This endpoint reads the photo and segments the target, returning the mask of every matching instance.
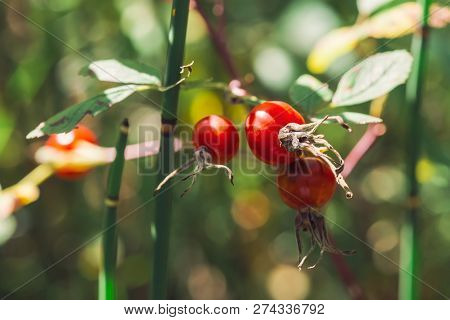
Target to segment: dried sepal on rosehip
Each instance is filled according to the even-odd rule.
[[[193,171],[181,180],[184,181],[191,178],[191,183],[180,196],[184,196],[191,188],[195,182],[198,174],[205,170],[212,168],[224,169],[229,180],[233,185],[233,173],[225,164],[231,160],[237,152],[239,147],[239,134],[236,128],[230,120],[222,116],[216,115],[210,115],[198,121],[194,127],[192,141],[195,148],[194,157],[165,177],[165,179],[159,184],[155,190],[156,193],[172,178],[194,165]]]
[[[312,207],[307,209],[304,209],[298,212],[295,218],[296,237],[299,253],[299,260],[298,267],[300,271],[304,264],[317,245],[320,250],[319,256],[315,263],[307,267],[307,269],[312,269],[317,266],[323,256],[324,252],[341,255],[352,255],[357,252],[353,250],[341,250],[337,248],[329,236],[329,232],[327,231],[325,221],[323,215]],[[308,231],[311,236],[311,243],[308,252],[302,257],[301,231]]]
[[[289,206],[297,210],[295,221],[295,226],[297,242],[299,253],[299,261],[298,268],[302,269],[304,264],[317,245],[319,247],[320,253],[318,260],[312,265],[307,268],[309,269],[314,268],[320,260],[324,252],[347,255],[355,253],[352,251],[342,251],[336,248],[329,236],[326,228],[324,218],[320,210],[332,197],[336,188],[336,183],[335,174],[328,164],[322,158],[314,157],[303,157],[303,155],[280,171],[277,181],[279,194],[283,201]],[[309,232],[311,237],[311,244],[307,253],[303,255],[303,246],[301,240],[301,231]]]
[[[346,198],[351,199],[353,194],[346,182],[341,173],[344,168],[344,161],[339,153],[325,138],[323,134],[315,134],[320,125],[321,125],[326,121],[335,121],[348,131],[351,132],[350,126],[339,116],[326,116],[322,119],[311,123],[289,123],[279,130],[278,138],[281,145],[283,147],[290,152],[296,153],[298,155],[308,154],[322,159],[332,168],[334,173],[336,182],[343,188],[346,193]],[[327,152],[331,152],[334,156],[334,158],[328,155]]]

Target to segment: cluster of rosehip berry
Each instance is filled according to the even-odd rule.
[[[344,161],[338,152],[325,140],[324,136],[315,134],[318,127],[325,121],[334,120],[347,130],[351,131],[350,127],[339,116],[329,117],[307,124],[301,114],[288,104],[283,102],[267,101],[255,107],[248,116],[245,125],[248,144],[255,156],[266,163],[277,167],[279,171],[277,182],[278,190],[282,200],[289,206],[297,210],[295,221],[296,236],[299,253],[299,269],[301,269],[306,260],[317,245],[320,250],[319,260],[307,268],[314,268],[325,251],[336,254],[352,254],[352,251],[341,251],[335,247],[326,230],[324,218],[320,210],[332,197],[338,183],[345,190],[347,199],[351,199],[353,195],[341,174],[344,167]],[[302,250],[301,231],[308,231],[311,236],[311,244],[308,253],[303,255]],[[331,152],[334,157],[329,156],[326,152]]]
[[[278,180],[278,190],[283,201],[289,206],[297,210],[296,221],[296,233],[299,252],[299,267],[300,269],[317,244],[320,249],[320,258],[324,251],[340,254],[350,254],[351,252],[338,250],[331,241],[326,230],[323,216],[319,211],[333,196],[337,182],[346,192],[346,197],[351,198],[352,194],[341,174],[344,165],[341,156],[325,139],[323,135],[316,135],[315,131],[325,121],[335,120],[350,132],[348,125],[339,117],[328,117],[312,123],[306,123],[302,115],[287,103],[274,101],[266,101],[252,109],[246,120],[245,127],[248,145],[255,156],[263,162],[276,167],[279,171]],[[195,147],[194,157],[168,175],[158,186],[155,191],[159,191],[170,179],[194,165],[194,170],[182,180],[191,179],[191,185],[182,193],[182,197],[190,189],[196,180],[197,175],[205,169],[218,168],[226,170],[229,180],[233,184],[233,175],[230,169],[224,165],[233,158],[239,148],[239,133],[231,121],[222,116],[210,115],[197,122],[194,128],[192,143]],[[311,235],[311,246],[308,254],[302,256],[302,247],[300,234],[302,230],[309,231]],[[331,152],[334,157],[329,156],[326,152]]]
[[[323,135],[314,134],[318,127],[325,121],[336,120],[341,126],[350,131],[348,125],[339,117],[329,117],[307,124],[302,115],[287,103],[274,101],[266,101],[253,108],[246,119],[245,129],[248,145],[255,156],[263,162],[277,168],[278,172],[277,186],[282,200],[289,206],[297,210],[295,225],[299,257],[299,269],[303,266],[310,253],[318,246],[320,250],[319,260],[324,251],[337,254],[351,254],[351,251],[339,251],[330,239],[325,226],[325,222],[320,210],[332,197],[338,183],[345,191],[347,199],[353,196],[341,174],[344,164],[340,155],[325,139]],[[170,179],[193,166],[194,170],[182,179],[192,179],[188,188],[183,192],[182,197],[192,187],[198,174],[207,169],[214,168],[224,169],[231,183],[233,183],[233,173],[225,164],[235,156],[239,148],[239,133],[231,121],[220,115],[210,115],[198,121],[194,128],[192,141],[195,148],[194,157],[168,175],[156,188],[155,192],[160,190]],[[71,151],[81,143],[97,144],[97,139],[94,133],[86,127],[80,125],[68,134],[51,135],[45,145],[60,151]],[[56,167],[56,174],[61,177],[72,179],[85,175],[90,168],[69,166]],[[301,230],[311,233],[311,245],[307,254],[302,254]],[[307,268],[314,267],[316,263]],[[329,151],[333,156],[328,155]]]

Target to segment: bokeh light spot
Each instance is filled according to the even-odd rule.
[[[12,216],[10,216],[4,219],[0,219],[0,245],[4,243],[10,239],[13,235],[17,227],[17,223],[15,218]]]
[[[232,215],[235,222],[241,227],[247,230],[252,230],[260,227],[264,225],[267,221],[269,217],[270,211],[270,204],[269,200],[266,195],[259,191],[253,190],[251,191],[245,191],[239,194],[235,199],[232,206]]]
[[[188,44],[195,43],[201,40],[202,40],[202,38],[206,36],[206,32],[207,32],[205,24],[202,17],[200,15],[196,10],[191,10],[189,15],[188,26],[186,41]]]
[[[436,170],[434,165],[430,160],[423,158],[422,157],[417,164],[416,168],[416,172],[417,178],[420,183],[425,183],[431,180],[434,175]]]
[[[316,41],[328,32],[339,25],[339,19],[335,13],[324,3],[317,1],[311,1],[307,2],[292,2],[292,5],[288,6],[280,19],[279,36],[283,42],[289,49],[298,54],[305,55],[309,53]]]
[[[404,173],[397,168],[393,167],[384,166],[382,167],[378,167],[370,171],[364,178],[362,184],[362,191],[366,199],[372,202],[378,202],[398,200],[405,194],[405,178]]]
[[[207,116],[212,114],[219,115],[223,115],[223,105],[221,101],[216,94],[208,91],[200,91],[193,99],[190,107],[189,120],[190,123],[194,124],[201,119]]]
[[[248,114],[248,110],[246,106],[242,104],[236,104],[229,106],[227,109],[227,114],[231,121],[236,124],[240,124],[244,122]]]
[[[385,220],[379,220],[370,226],[367,232],[367,238],[369,243],[373,246],[376,251],[382,252],[386,252],[391,250],[397,246],[399,242],[399,237],[397,229],[391,221]]]
[[[285,300],[302,299],[306,298],[310,290],[310,279],[304,272],[300,271],[295,267],[290,265],[277,265],[270,273],[267,282],[267,288],[272,299]]]
[[[288,232],[286,231],[279,234],[272,242],[269,248],[269,252],[272,257],[274,261],[280,262],[291,263],[293,264],[297,262],[298,256],[298,250],[296,244],[296,238],[294,232]]]
[[[260,50],[256,55],[253,62],[253,68],[258,79],[266,86],[277,91],[284,91],[295,79],[296,74],[294,73],[295,69],[292,59],[287,52],[280,47],[273,46],[269,46]]]
[[[226,298],[226,291],[227,287],[226,283],[225,278],[222,272],[216,268],[206,265],[198,265],[193,268],[188,277],[188,288],[189,292],[193,299],[222,299]]]

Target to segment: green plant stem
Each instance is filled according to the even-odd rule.
[[[152,295],[153,299],[165,299],[167,294],[168,270],[169,241],[170,237],[170,225],[172,210],[173,195],[169,181],[165,190],[158,195],[155,200],[155,210],[156,208],[154,223],[152,227],[152,233],[154,244],[152,287]],[[172,6],[172,13],[169,34],[169,41],[166,70],[164,81],[165,86],[175,83],[180,80],[180,67],[182,67],[189,10],[189,0],[174,0]],[[160,144],[160,151],[158,159],[158,181],[161,181],[173,168],[174,159],[173,136],[174,127],[176,123],[176,118],[179,93],[179,85],[165,92],[163,96],[161,133]]]
[[[99,299],[106,300],[112,300],[116,299],[116,285],[115,278],[117,254],[117,230],[116,226],[117,216],[117,208],[121,183],[122,175],[124,164],[124,153],[127,141],[129,123],[125,118],[120,128],[120,134],[116,146],[116,156],[110,167],[107,185],[107,196],[105,200],[106,211],[105,209],[104,226],[102,237],[102,259],[102,268],[99,275]]]
[[[429,27],[427,23],[430,7],[432,0],[417,0],[422,8],[421,28],[413,37],[411,50],[414,58],[414,62],[412,72],[406,88],[406,100],[408,108],[409,120],[409,125],[407,133],[407,172],[409,188],[409,197],[408,201],[409,209],[406,215],[401,231],[400,259],[399,284],[399,299],[417,299],[419,296],[418,283],[415,277],[418,277],[418,231],[419,227],[418,214],[420,202],[419,195],[419,186],[416,174],[416,169],[420,154],[422,130],[420,111],[421,107],[424,82],[426,58],[426,47]]]
[[[220,29],[216,30],[208,18],[206,11],[202,5],[201,1],[195,0],[195,7],[198,12],[203,19],[205,23],[209,33],[211,41],[224,64],[227,71],[233,79],[239,79],[239,74],[231,56],[228,50],[225,37],[223,33],[224,30],[219,28]],[[223,21],[224,12],[222,12],[220,17]],[[224,5],[222,2],[222,9]],[[224,27],[224,25],[221,26]]]

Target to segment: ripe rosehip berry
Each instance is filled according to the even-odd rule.
[[[67,133],[55,134],[50,135],[48,139],[45,144],[47,147],[51,147],[57,149],[58,151],[69,152],[75,149],[80,141],[88,142],[93,144],[97,144],[97,138],[94,132],[88,128],[82,125],[78,125],[78,127]],[[90,171],[85,169],[79,168],[75,168],[67,166],[56,169],[56,175],[62,178],[69,179],[76,179],[81,177],[87,174]]]
[[[320,208],[328,202],[334,194],[336,187],[336,177],[329,165],[322,159],[315,157],[301,157],[291,163],[279,173],[277,181],[279,194],[284,202],[289,206],[295,209],[300,210],[307,207]]]
[[[246,120],[245,127],[248,145],[255,156],[262,161],[271,165],[281,165],[291,163],[296,157],[296,153],[290,152],[281,146],[278,137],[280,129],[290,123],[304,124],[305,121],[301,114],[288,104],[283,102],[275,101],[266,101],[252,109]]]
[[[193,158],[166,176],[164,180],[159,184],[155,190],[157,192],[171,179],[180,173],[195,165],[193,172],[183,179],[192,178],[191,183],[187,189],[180,196],[184,196],[190,189],[195,182],[197,175],[205,169],[214,168],[224,169],[226,172],[231,183],[233,184],[233,175],[231,170],[223,164],[229,161],[237,153],[239,146],[239,135],[237,130],[230,120],[222,116],[214,115],[210,115],[198,121],[194,127],[193,138],[193,143],[196,149]]]
[[[228,162],[237,153],[239,146],[239,135],[237,130],[231,121],[221,116],[215,115],[210,115],[198,121],[194,127],[193,138],[193,143],[196,149],[204,146],[211,156],[212,163],[223,164]]]
[[[332,197],[336,188],[336,175],[328,163],[320,157],[299,157],[297,160],[291,163],[280,171],[277,181],[279,193],[283,201],[289,206],[297,210],[297,214],[295,218],[295,224],[297,243],[299,254],[299,261],[298,268],[301,269],[310,254],[317,245],[320,250],[319,259],[312,265],[307,268],[309,269],[314,268],[318,263],[324,252],[347,255],[354,254],[354,251],[342,251],[336,248],[327,231],[324,218],[318,210],[328,202]],[[302,247],[301,232],[309,232],[311,236],[311,246],[307,253],[303,256]]]

